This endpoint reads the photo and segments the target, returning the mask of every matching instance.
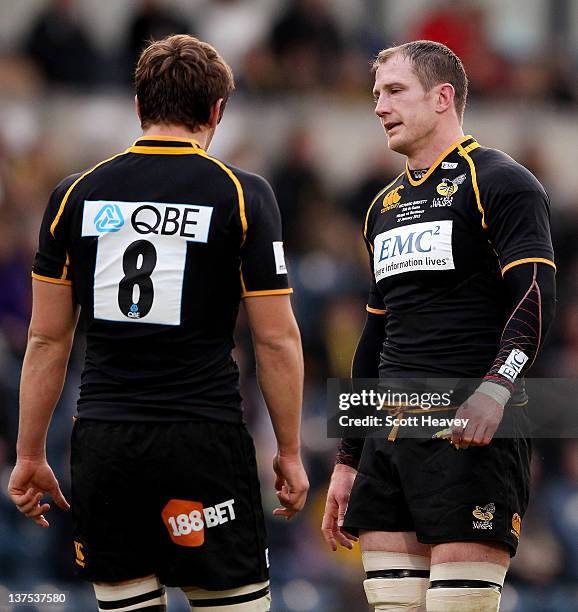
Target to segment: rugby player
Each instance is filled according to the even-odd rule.
[[[366,324],[353,360],[352,378],[476,378],[483,381],[453,415],[468,419],[466,427],[454,426],[448,439],[342,440],[328,493],[322,531],[333,551],[338,544],[350,548],[358,535],[367,579],[363,584],[369,601],[376,610],[481,611],[498,611],[501,591],[511,556],[515,554],[528,497],[530,444],[523,436],[493,438],[505,412],[518,410],[509,401],[516,385],[534,361],[555,311],[555,268],[549,228],[549,198],[535,177],[505,153],[482,145],[461,130],[467,94],[467,78],[460,59],[444,45],[429,41],[416,41],[380,51],[375,63],[375,111],[386,133],[390,149],[407,157],[406,170],[378,193],[368,209],[363,230],[372,269]]]
[[[309,483],[300,458],[300,420],[303,368],[299,332],[292,312],[278,206],[268,182],[208,155],[207,150],[234,84],[231,70],[213,47],[185,34],[152,43],[142,54],[136,69],[136,104],[144,135],[125,151],[81,173],[64,179],[52,194],[43,220],[33,272],[34,298],[28,345],[22,375],[17,462],[9,483],[9,494],[22,513],[47,528],[45,493],[63,510],[69,507],[46,460],[45,441],[52,413],[60,394],[78,316],[86,333],[86,357],[72,439],[71,473],[75,563],[81,577],[93,583],[100,610],[166,610],[165,585],[183,588],[193,610],[269,611],[270,607],[266,538],[253,443],[243,423],[237,366],[231,355],[234,325],[242,299],[253,337],[260,384],[279,446],[273,464],[279,506],[272,514],[290,519],[303,507]]]

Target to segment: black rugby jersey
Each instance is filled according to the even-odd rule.
[[[81,310],[87,346],[78,405],[79,417],[112,420],[185,420],[199,416],[230,421],[241,421],[238,369],[231,355],[234,326],[242,297],[291,293],[284,260],[279,209],[270,186],[262,177],[239,170],[210,156],[193,140],[149,136],[139,139],[132,147],[83,173],[66,178],[52,193],[41,228],[39,245],[32,276],[45,281],[71,285]]]
[[[485,375],[497,355],[510,301],[502,276],[511,267],[527,262],[538,262],[554,266],[549,224],[549,199],[542,186],[530,172],[501,151],[482,147],[470,136],[466,136],[443,152],[433,165],[418,178],[408,168],[376,196],[366,215],[364,233],[370,256],[373,275],[367,309],[372,313],[387,313],[386,338],[381,355],[380,374],[387,376],[401,375],[463,377],[480,377]]]

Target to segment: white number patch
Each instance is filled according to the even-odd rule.
[[[82,236],[98,236],[98,241],[94,280],[94,317],[102,320],[172,325],[181,324],[181,303],[187,246],[187,241],[207,243],[213,207],[192,204],[174,204],[153,202],[84,201]]]

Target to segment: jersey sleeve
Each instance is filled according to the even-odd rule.
[[[367,302],[366,309],[369,313],[373,314],[386,315],[386,310],[383,301],[376,284],[373,266],[373,256],[371,244],[365,234],[366,229],[364,229],[363,237],[368,252],[370,273],[371,278]]]
[[[241,250],[241,278],[242,298],[258,296],[291,294],[293,290],[289,287],[288,276],[283,247],[280,211],[274,194],[269,184],[260,177],[253,175],[245,192],[246,235]]]
[[[487,226],[489,239],[499,258],[502,274],[514,266],[524,263],[544,263],[555,268],[550,229],[549,198],[539,182],[524,168],[514,169],[498,173],[488,181],[485,189],[480,184],[484,214],[484,220]]]
[[[39,280],[56,284],[72,285],[72,264],[69,258],[67,245],[68,241],[66,234],[66,222],[63,215],[65,201],[68,191],[79,175],[74,175],[62,181],[51,194],[42,222],[39,235],[39,243],[32,270],[32,277]]]
[[[376,285],[375,278],[372,276],[370,284],[366,309],[369,313],[381,315],[385,315],[386,311],[381,296],[380,296]]]

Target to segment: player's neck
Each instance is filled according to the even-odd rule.
[[[408,164],[410,169],[414,170],[430,168],[445,150],[465,136],[460,125],[454,129],[450,130],[445,130],[437,134],[429,135],[428,138],[418,145],[415,151],[408,154]]]
[[[143,137],[149,136],[179,138],[196,141],[202,148],[206,150],[210,142],[211,134],[211,130],[207,129],[193,132],[182,126],[174,125],[156,124],[148,127],[143,131]]]

